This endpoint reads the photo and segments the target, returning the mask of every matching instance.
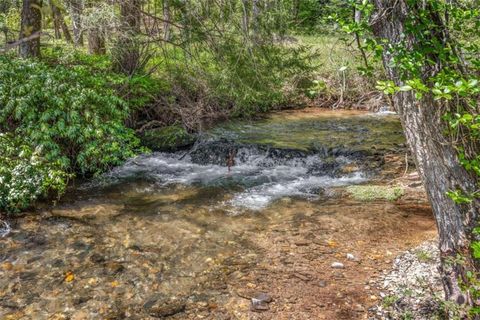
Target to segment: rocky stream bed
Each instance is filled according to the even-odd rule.
[[[405,176],[405,147],[399,122],[395,116],[348,112],[333,112],[311,109],[304,111],[277,113],[261,121],[226,124],[210,131],[190,149],[174,153],[155,153],[138,157],[98,179],[75,186],[56,207],[37,210],[11,221],[11,232],[0,239],[0,319],[7,319],[280,319],[386,319],[393,315],[381,308],[385,295],[401,295],[384,283],[405,271],[399,267],[395,275],[395,257],[435,237],[435,225],[420,183],[413,175]],[[401,185],[403,195],[394,201],[379,199],[366,202],[353,198],[346,186],[369,183],[382,186]]]

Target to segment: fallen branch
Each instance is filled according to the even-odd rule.
[[[47,35],[49,34],[39,31],[28,36],[18,40],[12,43],[7,44],[7,45],[2,48],[0,48],[0,53],[5,53],[10,50],[18,46],[23,43],[39,38],[43,35]]]

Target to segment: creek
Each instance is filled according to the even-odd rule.
[[[157,152],[137,157],[96,179],[80,184],[73,188],[57,206],[14,220],[10,234],[0,239],[0,319],[143,319],[169,317],[178,319],[322,319],[339,308],[327,305],[339,297],[323,297],[324,303],[287,309],[292,300],[305,299],[322,291],[327,265],[348,251],[358,255],[380,239],[385,239],[389,250],[395,251],[397,238],[389,236],[398,228],[409,228],[421,235],[431,235],[433,224],[428,214],[428,206],[423,205],[421,214],[411,215],[411,207],[396,207],[384,202],[364,203],[351,199],[344,191],[345,186],[372,182],[381,183],[393,178],[404,169],[401,162],[391,171],[387,158],[404,159],[405,144],[399,120],[395,115],[345,111],[311,110],[275,113],[261,120],[227,123],[209,130],[191,149],[169,153]],[[259,292],[265,292],[275,300],[265,313],[252,312],[249,299]],[[348,310],[360,307],[365,313],[364,298],[358,298]],[[364,272],[374,266],[377,262],[362,266]]]

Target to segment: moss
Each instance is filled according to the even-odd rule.
[[[181,148],[186,147],[194,143],[195,137],[187,132],[182,126],[175,125],[165,127],[148,130],[144,132],[141,136],[141,140],[143,145],[155,151],[174,151]]]
[[[361,185],[359,186],[351,186],[347,187],[347,191],[354,199],[362,201],[385,200],[392,201],[396,200],[404,194],[404,190],[400,187],[397,186],[393,187],[378,185]]]

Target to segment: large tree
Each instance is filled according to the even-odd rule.
[[[449,193],[456,190],[464,194],[470,194],[478,188],[478,177],[474,172],[465,169],[460,160],[459,151],[469,148],[472,155],[478,154],[479,148],[468,136],[463,136],[461,141],[453,138],[448,122],[442,118],[447,114],[454,113],[468,105],[460,98],[455,101],[436,96],[435,87],[440,76],[446,79],[458,78],[457,84],[474,75],[468,75],[467,67],[458,48],[458,44],[451,39],[449,27],[449,3],[441,1],[373,0],[376,11],[371,20],[374,34],[384,43],[383,62],[388,76],[394,83],[398,90],[393,97],[393,103],[401,119],[409,146],[429,197],[437,224],[439,235],[441,258],[441,272],[446,298],[459,304],[475,304],[472,296],[464,287],[472,282],[472,277],[478,270],[478,263],[472,256],[471,245],[475,238],[473,230],[477,225],[480,208],[480,202],[474,198],[463,201],[453,201]]]
[[[140,51],[139,44],[137,41],[140,31],[141,15],[141,0],[120,0],[120,32],[118,41],[115,50],[115,69],[126,74],[132,74],[136,71],[141,68],[140,63]]]
[[[42,0],[23,0],[23,4],[21,14],[21,24],[19,49],[19,53],[22,58],[36,57],[40,57],[40,39],[42,23],[42,15],[41,10],[42,4]]]

